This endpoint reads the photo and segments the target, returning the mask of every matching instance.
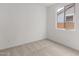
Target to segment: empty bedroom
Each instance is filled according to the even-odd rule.
[[[0,3],[0,56],[79,56],[79,3]]]

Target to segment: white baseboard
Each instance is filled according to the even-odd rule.
[[[29,41],[17,42],[15,44],[11,44],[3,48],[0,48],[0,50],[4,50],[10,48],[15,47],[26,44],[33,42],[40,40],[47,39],[45,38],[41,38],[43,39],[38,39],[34,40],[36,39]]]

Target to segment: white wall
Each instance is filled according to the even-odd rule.
[[[65,31],[56,29],[56,25],[55,27],[57,18],[56,15],[56,11],[57,9],[62,7],[68,4],[64,4],[60,3],[62,4],[55,4],[52,6],[48,8],[48,38],[52,40],[60,43],[72,48],[79,50],[79,29],[77,26],[76,31]],[[75,15],[76,18],[75,18],[77,22],[77,25],[79,25],[79,4],[76,4],[75,12],[76,10]]]
[[[45,39],[46,37],[46,7],[40,5],[34,4],[0,4],[0,49],[8,48],[11,47],[27,43],[34,41],[41,40],[41,39]]]

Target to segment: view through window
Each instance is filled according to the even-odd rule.
[[[73,3],[71,4],[70,4],[61,8],[57,10],[57,28],[59,29],[63,29],[70,30],[75,29],[75,25],[74,27],[75,23],[74,21],[75,9],[75,4]]]

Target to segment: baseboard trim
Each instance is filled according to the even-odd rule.
[[[27,42],[22,43],[20,44],[12,45],[12,46],[1,49],[0,50],[1,51],[7,50],[10,49],[21,46],[23,45],[32,43],[38,41],[46,39],[47,38],[42,38],[44,39],[35,40],[27,43]]]
[[[79,52],[79,50],[73,48],[65,45],[66,44],[60,43],[54,40],[48,39],[50,41],[59,45],[66,47],[75,51]]]

